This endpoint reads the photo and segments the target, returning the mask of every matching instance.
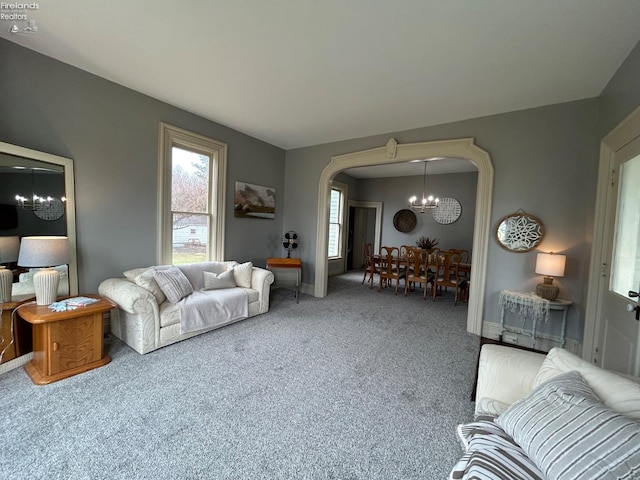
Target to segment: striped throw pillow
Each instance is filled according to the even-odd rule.
[[[169,302],[176,303],[186,296],[193,293],[193,288],[188,279],[180,269],[172,266],[164,270],[156,271],[153,275],[153,277]]]
[[[522,449],[497,425],[491,421],[477,421],[472,423],[458,426],[457,432],[466,452],[454,467],[449,477],[450,480],[543,480],[543,475]]]
[[[503,414],[495,420],[523,449],[549,480],[599,480],[640,478],[640,425],[631,419],[604,406],[578,372],[572,371],[560,375],[538,386],[527,396],[517,401]]]

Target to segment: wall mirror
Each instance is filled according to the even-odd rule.
[[[0,141],[0,185],[4,185],[0,192],[0,206],[6,212],[15,211],[17,221],[1,224],[0,236],[63,235],[69,237],[70,251],[70,264],[66,267],[67,275],[62,277],[59,292],[65,291],[70,295],[78,295],[74,183],[73,160],[66,158],[6,143]],[[33,194],[45,197],[51,197],[50,201],[33,205]],[[16,286],[18,279],[14,279],[14,294],[24,294],[24,285]],[[23,196],[25,200],[21,206],[15,195]]]
[[[495,231],[495,236],[499,245],[509,251],[519,253],[529,252],[538,246],[544,237],[544,225],[540,219],[521,210],[505,217],[499,221]]]

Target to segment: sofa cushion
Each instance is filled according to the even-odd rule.
[[[247,262],[235,265],[233,268],[234,276],[237,286],[244,288],[251,288],[251,280],[253,268],[252,262]]]
[[[538,386],[528,395],[515,403],[502,415],[496,421],[523,449],[549,479],[567,480],[576,479],[585,480],[631,478],[640,471],[640,426],[635,421],[604,406],[580,374],[574,370],[560,375]]]
[[[478,421],[470,424],[458,426],[457,432],[466,452],[454,467],[449,478],[453,480],[480,479],[540,480],[544,478],[542,473],[516,442],[498,425],[490,421]]]
[[[176,267],[171,267],[165,270],[156,271],[153,276],[153,277],[169,302],[176,303],[186,296],[193,293],[193,287],[182,271]]]
[[[158,271],[155,267],[150,267],[146,269],[139,273],[133,278],[133,282],[137,285],[147,290],[153,294],[158,304],[160,304],[165,301],[166,297],[163,292],[154,278],[154,274]]]
[[[226,261],[222,262],[214,261],[208,261],[206,262],[198,262],[180,265],[178,267],[188,279],[194,290],[202,290],[204,287],[204,280],[203,271],[211,272],[219,274],[227,270],[238,262],[233,261]]]
[[[579,372],[587,383],[602,402],[610,408],[640,422],[640,384],[622,376],[594,365],[563,349],[555,347],[548,353],[534,381],[535,387],[563,373],[574,370]]]
[[[204,278],[204,290],[224,289],[228,288],[232,288],[236,287],[236,283],[234,278],[234,274],[233,270],[228,270],[219,274],[211,272],[203,272]]]

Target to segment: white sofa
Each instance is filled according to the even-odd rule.
[[[475,422],[458,426],[458,435],[466,452],[451,472],[450,479],[487,478],[558,479],[577,479],[640,478],[640,378],[604,370],[561,348],[553,348],[548,355],[500,345],[487,344],[482,346],[479,361],[475,405]]]
[[[225,305],[219,306],[220,315],[210,315],[211,323],[197,331],[181,332],[184,328],[181,311],[185,311],[183,303],[188,297],[174,303],[168,300],[155,280],[153,275],[171,266],[150,266],[125,271],[122,278],[108,278],[99,285],[99,294],[114,301],[119,307],[111,311],[110,328],[112,333],[138,352],[144,354],[165,346],[223,326],[242,319],[238,318],[230,319],[224,315]],[[273,273],[265,269],[255,267],[248,262],[242,265],[234,261],[226,262],[202,262],[176,266],[184,273],[193,289],[195,295],[205,296],[212,299],[219,298],[222,290],[204,290],[204,271],[218,275],[231,269],[248,266],[246,281],[231,290],[242,289],[246,294],[248,305],[246,318],[267,312],[269,308],[270,287],[274,279]]]

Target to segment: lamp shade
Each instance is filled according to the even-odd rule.
[[[62,236],[33,236],[22,238],[17,264],[23,267],[50,267],[69,263],[69,244],[68,237]]]
[[[547,276],[556,277],[564,277],[566,258],[565,255],[549,253],[538,253],[536,261],[535,273]]]
[[[20,241],[18,236],[4,236],[0,238],[0,263],[11,263],[17,261],[20,247]]]

